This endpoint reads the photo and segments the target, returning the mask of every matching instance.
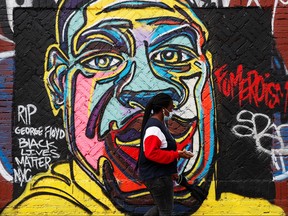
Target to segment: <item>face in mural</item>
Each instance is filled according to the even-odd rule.
[[[206,176],[212,162],[214,147],[214,108],[210,75],[211,67],[211,57],[208,51],[203,48],[208,36],[207,30],[189,7],[188,2],[162,1],[147,1],[143,2],[125,1],[109,1],[105,0],[83,4],[81,8],[72,12],[59,11],[57,18],[58,29],[56,33],[57,43],[48,48],[46,63],[45,83],[55,114],[62,109],[70,149],[78,163],[97,184],[104,188],[110,188],[115,203],[125,201],[132,205],[141,203],[146,204],[152,203],[148,196],[144,186],[138,182],[134,170],[137,160],[139,148],[141,122],[145,107],[150,98],[161,91],[172,96],[175,110],[173,117],[168,123],[169,129],[176,139],[179,149],[186,149],[194,152],[196,156],[189,160],[185,159],[178,160],[178,167],[179,173],[184,173],[190,182],[196,181],[201,182]],[[189,192],[179,186],[175,188],[175,197],[179,205],[190,205],[189,201],[194,202]]]

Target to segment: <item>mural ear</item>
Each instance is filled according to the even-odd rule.
[[[46,54],[45,63],[45,68],[44,79],[45,87],[49,97],[51,106],[53,110],[54,115],[57,115],[59,111],[62,107],[64,99],[64,84],[68,66],[68,62],[67,58],[63,52],[59,49],[58,45],[51,45],[47,50]]]

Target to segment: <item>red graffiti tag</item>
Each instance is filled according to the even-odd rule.
[[[238,65],[236,72],[231,72],[227,70],[227,65],[224,65],[215,71],[216,81],[219,90],[225,97],[232,98],[238,97],[240,107],[247,102],[254,105],[258,107],[263,104],[271,109],[279,107],[284,103],[284,112],[288,111],[287,110],[288,92],[288,82],[286,81],[284,85],[279,83],[267,81],[271,74],[267,73],[263,75],[260,74],[255,70],[248,71],[247,73],[243,73],[243,65]]]

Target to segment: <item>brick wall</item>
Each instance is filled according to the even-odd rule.
[[[194,152],[195,156],[191,161],[178,161],[178,170],[185,175],[190,185],[194,183],[203,191],[209,193],[203,203],[185,188],[175,184],[175,212],[181,215],[261,215],[284,215],[288,213],[287,186],[287,135],[288,83],[287,79],[288,21],[287,3],[283,1],[191,1],[189,6],[186,1],[163,1],[164,4],[137,2],[112,6],[104,1],[86,5],[87,1],[10,1],[0,3],[0,198],[0,207],[3,215],[25,215],[45,213],[49,215],[87,215],[141,215],[153,205],[152,199],[134,170],[138,155],[139,135],[143,110],[149,99],[157,93],[164,92],[172,96],[175,107],[174,117],[168,124],[169,130],[176,138],[179,150],[185,148]]]

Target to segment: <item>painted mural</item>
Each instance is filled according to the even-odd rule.
[[[288,161],[287,138],[288,81],[286,73],[287,41],[284,37],[288,21],[287,4],[284,0],[264,4],[257,0],[244,3],[233,1],[147,0],[143,1],[95,0],[70,0],[38,2],[34,1],[7,1],[1,7],[0,101],[1,121],[0,177],[1,215],[24,215],[45,213],[49,215],[143,215],[153,204],[152,198],[139,178],[135,169],[139,150],[141,121],[146,103],[156,94],[163,92],[172,96],[175,109],[173,117],[167,123],[169,130],[176,140],[178,149],[193,151],[195,157],[178,161],[178,172],[186,177],[190,185],[197,185],[207,198],[202,202],[190,191],[175,183],[175,202],[174,211],[176,215],[230,215],[284,215],[288,213]]]

